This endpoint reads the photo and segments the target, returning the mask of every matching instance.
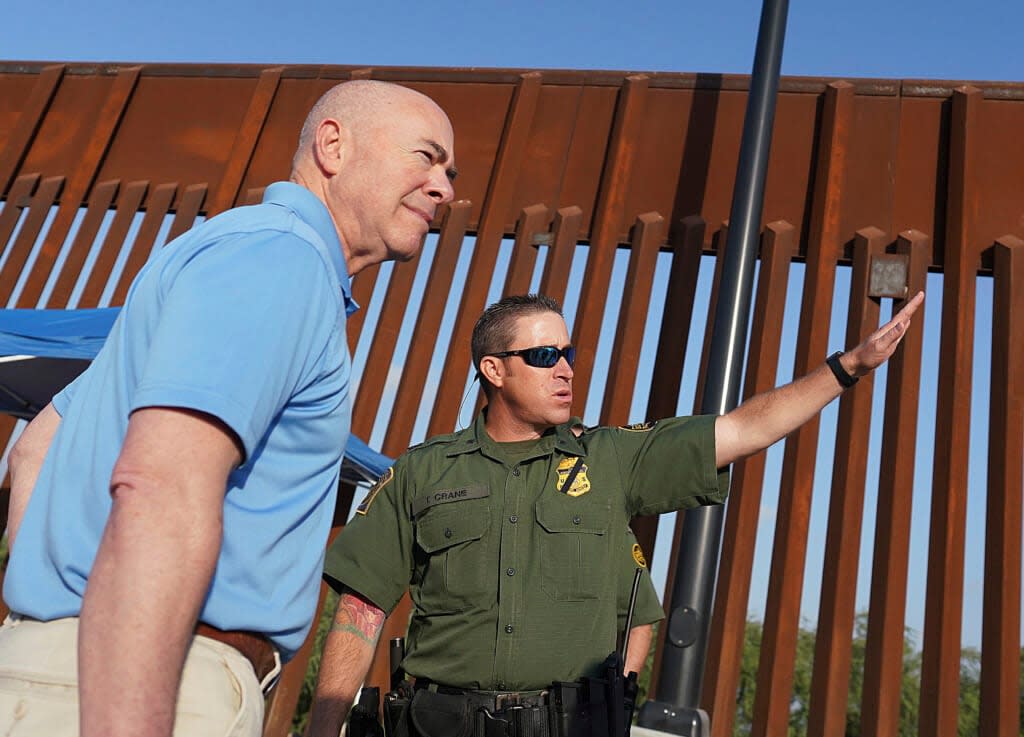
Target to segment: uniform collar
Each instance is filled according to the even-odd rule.
[[[578,456],[586,456],[588,450],[572,430],[575,426],[583,427],[582,419],[578,417],[571,417],[568,422],[558,426],[556,429],[556,436],[555,447],[559,450],[569,455]]]
[[[572,427],[583,425],[581,419],[573,416],[568,422],[555,427],[552,432],[541,438],[533,457],[548,455],[555,449],[566,454],[576,456],[586,456],[586,449],[573,432]],[[486,454],[486,447],[496,445],[487,433],[485,425],[485,417],[486,407],[477,416],[471,429],[461,434],[460,439],[447,450],[448,457],[479,451]]]
[[[314,229],[324,242],[328,256],[335,270],[345,303],[346,314],[350,315],[360,307],[352,298],[351,283],[340,240],[329,211],[322,201],[306,188],[293,182],[283,181],[270,184],[265,190],[263,200],[267,204],[275,204],[291,210],[299,218]]]

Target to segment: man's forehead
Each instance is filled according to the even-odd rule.
[[[514,334],[516,339],[522,339],[529,340],[533,338],[541,338],[551,342],[564,342],[562,339],[568,336],[566,324],[562,316],[550,311],[525,314],[518,317],[515,324]]]
[[[409,105],[402,109],[394,111],[390,121],[391,126],[414,138],[418,145],[428,145],[432,148],[443,150],[447,159],[454,159],[454,133],[450,123],[444,112],[428,99],[424,98],[417,103]]]

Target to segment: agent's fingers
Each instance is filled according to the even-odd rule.
[[[893,347],[897,344],[904,334],[911,321],[911,318],[923,302],[924,296],[923,291],[917,293],[893,318],[876,332],[876,341],[887,346],[891,342]]]
[[[907,302],[901,310],[894,316],[893,320],[900,320],[908,323],[910,318],[913,315],[924,301],[924,291],[919,291],[911,300]]]

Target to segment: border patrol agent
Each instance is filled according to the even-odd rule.
[[[418,690],[412,704],[410,733],[431,737],[447,734],[519,736],[611,733],[557,722],[548,699],[550,684],[600,676],[606,656],[615,646],[617,570],[629,518],[725,501],[730,463],[764,448],[803,424],[845,389],[892,354],[924,295],[918,295],[888,323],[851,351],[835,355],[805,378],[750,399],[726,415],[674,418],[622,428],[584,428],[570,414],[573,349],[558,303],[540,295],[506,298],[487,309],[473,330],[473,358],[489,402],[470,429],[433,439],[406,453],[372,489],[328,554],[324,575],[342,594],[323,658],[311,734],[334,736],[367,669],[383,617],[408,587],[414,603],[404,670],[416,679],[416,688],[463,697],[462,706],[429,703],[417,714]],[[538,722],[523,726],[508,712],[507,703],[547,709]]]
[[[359,506],[355,517],[328,553],[324,574],[334,586],[345,585],[390,612],[408,587],[414,602],[403,669],[410,675],[454,687],[492,691],[540,691],[554,680],[571,681],[594,671],[616,646],[619,590],[632,581],[620,565],[629,547],[625,533],[630,517],[725,499],[726,477],[715,470],[710,442],[711,418],[672,420],[644,430],[602,428],[576,436],[577,419],[558,427],[538,440],[497,444],[487,434],[482,414],[469,430],[432,439],[402,456]],[[657,456],[675,463],[702,465],[706,473],[688,489],[665,482],[671,470]],[[664,492],[660,505],[655,490]]]

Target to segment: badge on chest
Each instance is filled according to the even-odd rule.
[[[557,476],[556,485],[556,490],[565,493],[570,496],[577,497],[587,493],[591,488],[591,484],[587,474],[588,468],[581,457],[568,457],[560,461],[556,469]]]

